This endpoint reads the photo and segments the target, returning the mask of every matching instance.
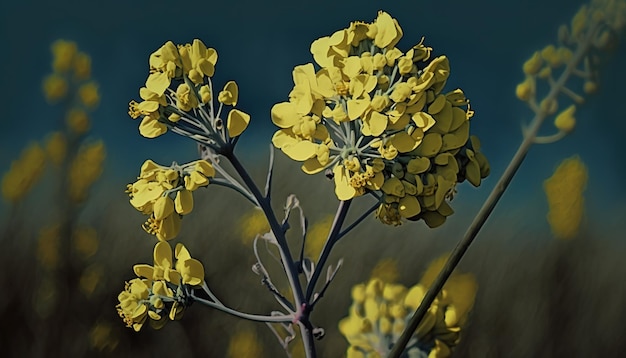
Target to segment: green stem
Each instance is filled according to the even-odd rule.
[[[510,163],[505,170],[464,235],[453,251],[439,274],[427,292],[421,303],[411,318],[407,326],[389,354],[387,358],[399,358],[413,334],[422,320],[430,306],[473,241],[502,196],[525,158],[530,148],[534,144],[538,131],[547,115],[544,111],[537,111],[533,119],[529,130]],[[556,100],[561,88],[565,86],[574,69],[587,53],[595,30],[592,28],[589,32],[587,38],[581,42],[572,59],[546,97],[546,101]]]

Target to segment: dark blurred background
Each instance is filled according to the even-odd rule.
[[[398,20],[405,34],[398,47],[404,51],[425,36],[425,43],[450,58],[451,74],[446,89],[463,88],[476,113],[471,126],[491,164],[492,173],[478,190],[462,184],[452,206],[456,212],[441,229],[429,230],[421,223],[410,223],[398,228],[383,227],[372,218],[339,245],[336,257],[344,256],[347,264],[329,292],[330,302],[319,307],[319,323],[327,328],[327,338],[319,343],[322,356],[340,356],[347,346],[336,329],[336,322],[347,314],[350,286],[366,279],[379,258],[397,257],[402,284],[414,284],[429,261],[453,248],[522,140],[520,127],[532,119],[532,112],[515,97],[515,86],[524,79],[520,66],[534,52],[555,41],[558,26],[569,21],[582,3],[561,0],[516,2],[418,1],[320,1],[309,4],[281,0],[274,2],[244,1],[211,2],[119,1],[97,2],[71,1],[25,1],[0,3],[0,39],[5,47],[1,94],[8,100],[3,107],[4,124],[0,136],[0,168],[4,173],[29,141],[40,140],[59,125],[62,109],[48,105],[41,92],[41,81],[50,71],[50,44],[58,39],[72,40],[92,58],[92,78],[98,82],[101,98],[98,110],[92,114],[91,137],[104,139],[107,155],[103,173],[77,218],[98,231],[99,249],[91,260],[102,264],[98,287],[76,307],[66,310],[73,318],[59,327],[27,310],[37,301],[37,234],[53,207],[43,199],[48,183],[44,180],[29,197],[18,217],[10,215],[10,204],[1,205],[3,231],[2,278],[7,293],[0,295],[0,310],[5,326],[1,344],[14,356],[47,355],[36,348],[41,329],[63,329],[64,354],[142,356],[171,354],[216,357],[225,356],[230,336],[241,328],[235,319],[202,307],[192,307],[183,319],[159,331],[147,330],[137,333],[123,327],[113,308],[124,281],[132,277],[132,264],[151,261],[153,240],[139,228],[145,218],[128,204],[124,186],[134,180],[145,158],[161,163],[186,162],[197,158],[196,145],[170,133],[152,141],[138,135],[138,123],[127,115],[129,100],[139,98],[138,90],[148,75],[148,56],[168,40],[181,44],[199,38],[219,53],[214,82],[218,88],[231,78],[240,85],[239,108],[251,114],[253,119],[240,142],[239,153],[261,182],[274,127],[268,115],[273,104],[286,100],[293,85],[291,73],[294,66],[313,61],[308,48],[313,40],[330,34],[356,20],[372,21],[381,8]],[[626,124],[621,106],[624,94],[626,47],[622,42],[601,70],[600,89],[576,112],[576,131],[556,144],[535,146],[459,269],[476,274],[479,286],[478,299],[458,356],[609,356],[626,349],[620,338],[625,317],[623,243],[626,191],[621,182],[626,172],[621,146]],[[207,267],[207,277],[234,307],[256,310],[269,309],[271,300],[256,301],[263,288],[249,270],[253,253],[242,243],[235,229],[236,218],[251,209],[243,201],[223,206],[234,194],[212,188],[200,194],[195,212],[185,220],[180,238]],[[545,217],[548,209],[542,184],[562,159],[577,154],[588,167],[589,180],[585,194],[585,215],[578,238],[564,242],[553,239]],[[321,177],[306,177],[291,161],[277,160],[281,190],[276,192],[277,204],[292,191],[299,196],[312,221],[336,210],[331,186]],[[98,324],[106,327],[111,345],[94,344],[93,334],[82,342],[71,335],[93,331]],[[268,357],[280,350],[263,325],[248,324],[257,333]],[[68,287],[69,295],[82,295],[76,288]],[[552,134],[554,130],[548,122],[543,133]],[[215,224],[207,229],[207,217]]]

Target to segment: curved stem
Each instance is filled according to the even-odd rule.
[[[306,294],[306,300],[309,301],[314,293],[315,286],[320,276],[325,263],[329,257],[331,249],[338,240],[339,231],[344,222],[352,200],[347,201],[341,201],[338,206],[336,214],[333,221],[329,235],[322,250],[311,279],[308,284]]]
[[[232,189],[238,192],[253,204],[258,205],[254,197],[250,196],[252,195],[239,186],[235,185],[229,181],[227,180],[221,180],[218,178],[210,178],[209,182],[212,184],[227,187]]]
[[[427,292],[419,306],[411,318],[407,326],[389,354],[388,358],[399,358],[416,329],[434,300],[486,221],[507,188],[526,156],[530,148],[534,143],[539,129],[547,115],[544,111],[537,111],[533,119],[529,130],[514,156],[464,235],[452,252],[441,271]],[[579,62],[586,54],[591,42],[592,35],[595,31],[591,29],[586,39],[582,41],[572,59],[546,97],[546,101],[556,100],[561,88],[563,88]]]
[[[245,319],[252,321],[261,322],[273,322],[280,323],[291,322],[293,319],[293,317],[284,315],[280,316],[268,316],[251,314],[243,313],[220,304],[203,299],[196,296],[192,293],[192,297],[194,301],[219,310],[237,317]]]

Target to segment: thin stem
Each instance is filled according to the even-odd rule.
[[[464,235],[453,251],[439,274],[427,292],[419,306],[411,318],[406,328],[387,358],[399,358],[416,329],[434,300],[484,224],[507,188],[526,156],[535,139],[540,127],[547,116],[544,111],[538,111],[533,119],[529,130],[510,163],[505,170]],[[592,30],[578,48],[572,59],[546,97],[546,101],[555,100],[561,89],[572,74],[574,68],[585,55],[590,45],[591,35],[595,32]]]
[[[279,316],[268,316],[251,314],[243,313],[220,304],[198,297],[192,293],[192,297],[194,301],[219,310],[237,317],[245,319],[252,321],[261,322],[273,322],[282,323],[291,322],[293,319],[293,317],[285,315]]]
[[[380,206],[380,202],[378,202],[375,204],[369,209],[365,212],[357,219],[345,229],[338,234],[336,240],[339,240],[358,225],[373,212]]]
[[[232,189],[238,192],[253,204],[258,205],[254,197],[248,192],[239,186],[235,185],[229,181],[227,180],[222,180],[218,178],[212,178],[208,181],[212,184],[227,187]]]
[[[306,306],[307,301],[304,296],[297,269],[286,240],[283,229],[275,215],[268,198],[264,197],[248,173],[233,152],[231,148],[226,148],[224,155],[231,163],[241,178],[257,200],[261,208],[264,212],[279,246],[279,249],[284,270],[288,279],[294,298],[296,308],[305,306],[301,316],[297,318],[301,333],[307,358],[315,358],[316,356],[312,328],[308,319],[309,310]]]
[[[331,249],[338,240],[338,235],[342,225],[345,220],[347,213],[351,203],[351,199],[347,201],[341,201],[338,206],[336,214],[333,221],[329,235],[326,241],[310,281],[307,286],[306,299],[308,301],[310,300],[314,292],[315,286],[320,276],[325,263],[329,257]]]

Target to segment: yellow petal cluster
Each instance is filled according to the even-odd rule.
[[[69,195],[71,199],[77,202],[81,202],[86,199],[89,189],[92,185],[102,174],[104,161],[106,155],[104,143],[99,141],[82,146],[71,163],[68,175],[69,189]]]
[[[100,96],[97,90],[97,86],[94,81],[88,82],[91,75],[91,60],[90,56],[79,50],[75,42],[62,39],[60,39],[51,44],[52,60],[52,67],[53,73],[45,77],[42,85],[44,94],[48,102],[53,103],[63,99],[72,97],[71,91],[78,89],[78,97],[84,105],[89,108],[94,108],[98,104]]]
[[[588,177],[587,168],[578,156],[574,156],[565,160],[558,166],[553,175],[544,182],[544,187],[549,207],[547,218],[553,233],[557,238],[564,239],[573,238],[577,234],[583,218],[584,210],[584,198],[583,193],[587,183]]]
[[[140,264],[134,266],[134,272],[139,277],[128,282],[126,288],[118,297],[119,303],[117,307],[118,312],[128,326],[138,331],[149,316],[153,328],[161,328],[170,320],[181,319],[187,301],[186,290],[179,288],[183,285],[197,286],[204,282],[204,267],[198,260],[192,258],[185,246],[179,243],[175,249],[175,255],[176,261],[173,260],[173,251],[168,242],[158,241],[154,249],[154,265]]]
[[[131,101],[129,105],[129,114],[133,119],[142,118],[139,128],[141,135],[148,138],[154,138],[163,134],[171,127],[181,127],[181,124],[177,124],[182,117],[193,117],[198,110],[207,115],[197,121],[206,125],[207,117],[212,117],[216,115],[213,111],[212,96],[213,91],[210,79],[214,73],[218,55],[214,48],[208,48],[200,39],[195,39],[190,43],[176,45],[170,40],[150,55],[149,64],[149,75],[144,86],[140,91],[141,102]],[[227,127],[230,138],[239,136],[247,127],[250,117],[246,112],[232,108],[227,115]],[[229,81],[220,93],[217,98],[221,105],[236,106],[238,99],[238,85],[233,81]],[[213,131],[221,131],[221,119],[216,121],[212,120],[210,124],[215,127]],[[176,132],[185,135],[190,135],[194,132],[183,132]],[[215,132],[207,131],[205,135],[212,136]]]
[[[12,203],[16,203],[22,199],[38,181],[42,174],[45,166],[45,162],[46,154],[39,144],[33,143],[23,150],[19,158],[13,161],[8,172],[5,173],[2,179],[2,194],[4,199]]]
[[[348,200],[370,191],[383,191],[386,200],[379,210],[378,216],[383,223],[397,225],[404,219],[424,219],[431,226],[441,223],[452,211],[447,204],[442,204],[444,198],[450,198],[455,184],[466,179],[476,186],[490,171],[485,157],[469,141],[469,119],[474,115],[463,92],[459,89],[446,93],[442,92],[450,73],[450,65],[446,56],[431,57],[432,48],[424,45],[423,40],[404,53],[395,47],[403,33],[397,21],[382,10],[372,23],[354,22],[347,28],[312,42],[311,51],[319,69],[313,63],[297,66],[292,71],[294,86],[289,96],[289,101],[276,104],[271,111],[272,122],[280,128],[273,136],[272,143],[293,160],[304,162],[301,169],[310,175],[330,168],[335,182],[335,192],[339,200]]]
[[[353,302],[349,311],[349,316],[339,321],[339,330],[349,343],[346,357],[386,357],[393,345],[397,341],[411,316],[425,295],[428,286],[423,282],[408,288],[402,285],[383,281],[377,278],[372,278],[366,283],[356,285],[352,289]],[[449,357],[452,350],[459,342],[461,328],[473,304],[477,286],[471,275],[460,275],[448,284],[433,303],[415,333],[405,352],[410,356]]]
[[[209,162],[202,160],[195,161],[182,166],[174,165],[170,167],[162,166],[148,159],[142,166],[140,174],[137,181],[127,187],[131,205],[144,214],[150,215],[143,227],[145,231],[156,236],[158,240],[165,241],[175,238],[180,230],[182,216],[191,212],[194,204],[192,192],[199,188],[209,184],[209,178],[215,177],[215,170]]]

